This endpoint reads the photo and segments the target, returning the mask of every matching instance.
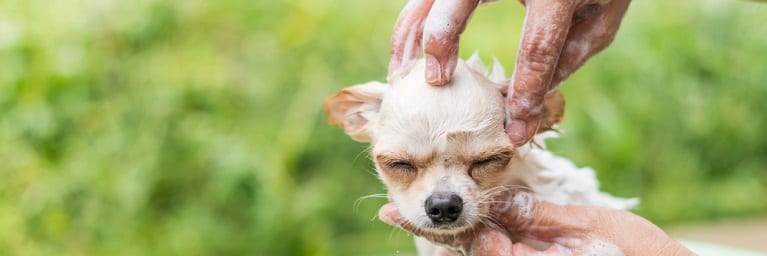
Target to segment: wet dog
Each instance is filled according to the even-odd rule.
[[[447,234],[460,232],[480,223],[487,217],[492,197],[499,192],[514,188],[523,188],[534,193],[540,198],[561,204],[587,204],[623,209],[636,205],[636,199],[618,199],[599,191],[598,184],[592,169],[578,168],[568,160],[554,155],[543,147],[543,139],[554,133],[549,131],[563,119],[564,100],[558,90],[547,94],[543,108],[544,117],[533,143],[517,148],[512,145],[504,129],[504,98],[502,81],[506,80],[503,68],[496,61],[489,73],[476,55],[466,61],[459,61],[453,81],[444,86],[431,86],[424,79],[424,61],[420,60],[403,69],[390,84],[371,82],[346,88],[326,100],[325,107],[330,123],[340,126],[354,140],[372,143],[372,158],[379,176],[388,188],[390,197],[404,218],[420,229],[430,232]],[[428,255],[432,250],[423,241],[419,241],[420,255]]]

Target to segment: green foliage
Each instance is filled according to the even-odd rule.
[[[327,125],[320,107],[323,98],[346,85],[384,78],[388,57],[388,36],[403,1],[244,1],[240,0],[198,1],[9,0],[0,2],[0,198],[0,255],[370,255],[413,251],[410,236],[374,220],[381,198],[354,202],[361,196],[385,192],[367,160],[365,146],[351,141],[338,129]],[[606,191],[619,195],[642,197],[643,205],[637,212],[661,224],[767,213],[767,143],[762,132],[767,130],[765,71],[767,6],[745,1],[634,1],[614,44],[562,86],[569,103],[563,138],[551,142],[553,150],[596,169]],[[479,48],[484,57],[495,55],[511,67],[524,11],[516,1],[502,1],[479,9],[462,40],[462,57]]]

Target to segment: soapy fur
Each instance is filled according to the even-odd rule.
[[[325,102],[330,122],[343,127],[350,136],[358,141],[371,142],[373,158],[380,178],[387,185],[392,201],[406,220],[422,230],[439,234],[455,234],[486,221],[493,194],[506,189],[524,188],[540,199],[563,205],[592,205],[620,209],[635,207],[639,200],[617,198],[600,191],[594,171],[589,168],[580,168],[567,159],[555,155],[545,149],[545,140],[557,134],[551,131],[537,134],[532,142],[520,147],[513,147],[504,130],[504,98],[501,93],[505,88],[501,82],[506,80],[504,71],[496,59],[491,74],[475,54],[465,62],[458,61],[453,81],[445,86],[429,86],[424,79],[424,61],[420,60],[405,68],[403,75],[387,84],[373,82],[347,88]],[[448,226],[434,226],[426,215],[423,206],[427,197],[436,192],[451,192],[463,198],[463,212],[456,222]],[[531,202],[532,198],[515,197],[516,201],[509,204],[519,208],[520,219],[530,219],[533,211],[522,209]],[[490,167],[475,171],[471,163],[493,156],[503,160]],[[416,239],[420,255],[430,255],[440,250],[428,246],[428,241]],[[605,252],[615,250],[614,246],[591,240],[596,251],[605,247]],[[413,165],[413,170],[403,170],[395,164],[404,162]]]

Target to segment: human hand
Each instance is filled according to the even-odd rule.
[[[451,79],[457,63],[459,38],[474,11],[480,2],[487,2],[487,0],[409,0],[401,12],[395,26],[391,41],[391,56],[388,71],[388,79],[391,80],[393,75],[400,69],[412,61],[421,57],[423,47],[426,61],[426,71],[425,76],[428,83],[434,85],[444,85]]]
[[[506,105],[506,130],[512,142],[518,146],[525,144],[535,134],[540,124],[544,95],[557,86],[579,68],[592,56],[604,49],[612,42],[631,0],[520,0],[526,5],[527,11],[523,33],[517,56],[517,61],[511,83],[507,92]]]
[[[507,92],[507,133],[514,144],[518,146],[525,144],[535,134],[540,122],[543,97],[579,68],[592,56],[604,49],[611,43],[631,0],[520,0],[527,8],[523,33],[514,73]],[[412,60],[420,57],[422,47],[426,60],[426,81],[433,85],[444,85],[452,79],[458,56],[459,38],[472,14],[480,2],[486,2],[478,0],[410,0],[400,14],[395,26],[391,44],[391,56],[388,74],[389,80],[402,67]]]
[[[513,194],[509,193],[498,199],[506,199],[495,204],[491,210],[491,219],[486,220],[469,230],[456,235],[451,234],[443,235],[430,233],[417,229],[400,215],[396,206],[390,203],[383,206],[379,211],[379,218],[383,221],[434,242],[456,248],[466,255],[638,255],[694,255],[693,253],[672,239],[658,227],[641,217],[626,211],[590,206],[562,206],[539,200],[529,193],[521,192]],[[511,235],[515,238],[526,238],[551,243],[542,253],[521,242],[512,243]]]

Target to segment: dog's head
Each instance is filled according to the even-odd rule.
[[[473,225],[486,216],[492,195],[507,183],[514,170],[509,164],[516,151],[504,130],[504,98],[500,81],[504,80],[503,69],[496,63],[492,74],[488,77],[482,64],[474,57],[467,62],[459,61],[452,82],[444,86],[431,86],[424,79],[424,61],[420,60],[405,70],[405,74],[390,85],[378,82],[371,82],[346,88],[326,100],[325,107],[330,123],[340,126],[355,140],[372,143],[372,157],[379,175],[388,188],[391,198],[405,218],[417,227],[434,232],[448,233],[457,232]],[[544,120],[541,129],[545,130],[561,119],[564,103],[559,93],[547,95]]]

